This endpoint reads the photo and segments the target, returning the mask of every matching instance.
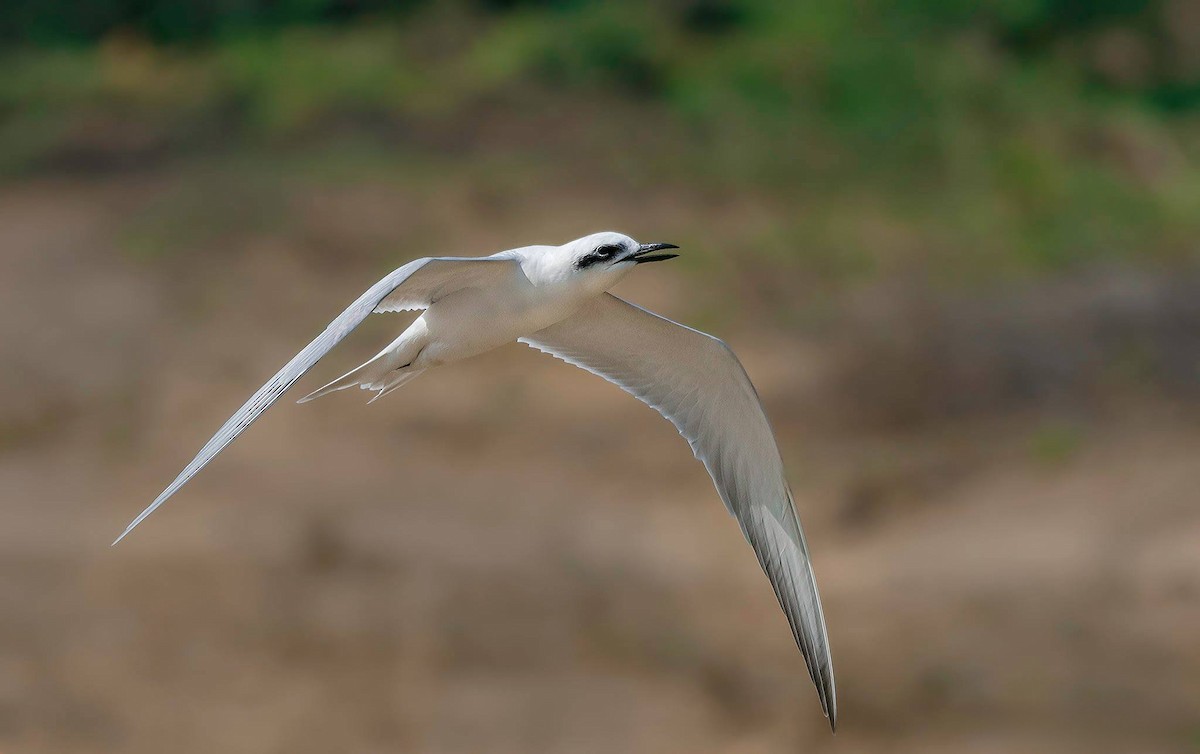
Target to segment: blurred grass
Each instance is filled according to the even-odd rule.
[[[248,2],[221,16],[195,15],[193,29],[163,20],[187,18],[178,4],[163,0],[137,22],[42,30],[10,39],[0,64],[0,170],[9,175],[93,165],[135,166],[184,156],[291,150],[337,173],[335,153],[368,164],[372,155],[405,151],[478,182],[500,168],[538,177],[583,170],[590,181],[621,187],[661,185],[720,196],[755,196],[776,208],[747,252],[834,291],[904,274],[954,285],[1045,275],[1113,261],[1162,266],[1193,260],[1200,223],[1200,178],[1193,166],[1200,130],[1186,94],[1195,84],[1200,33],[1176,29],[1180,4],[1110,0],[1101,3],[926,0],[778,4],[756,0],[708,0],[652,5],[625,2],[380,4],[331,24],[329,3],[284,4],[269,13]],[[394,181],[417,183],[425,171],[392,163]],[[322,150],[332,135],[353,149]]]
[[[1044,467],[1059,467],[1067,463],[1077,455],[1084,440],[1083,434],[1078,427],[1060,421],[1046,423],[1033,432],[1029,440],[1029,452],[1031,459]]]

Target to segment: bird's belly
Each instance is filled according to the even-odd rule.
[[[422,316],[428,331],[428,342],[416,361],[417,366],[435,366],[470,357],[493,349],[548,326],[568,316],[579,305],[569,300],[539,300],[526,296],[498,296],[473,288],[452,294],[431,305]]]

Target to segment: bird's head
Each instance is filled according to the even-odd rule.
[[[628,236],[614,232],[600,232],[583,237],[560,247],[565,253],[561,258],[564,263],[569,265],[571,276],[595,282],[602,290],[614,284],[636,265],[676,258],[677,254],[659,252],[679,247],[668,243],[640,243]]]

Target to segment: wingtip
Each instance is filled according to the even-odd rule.
[[[833,687],[833,678],[829,677],[829,685],[821,696],[821,706],[824,707],[824,712],[829,720],[829,732],[835,735],[838,730],[838,696]]]
[[[824,708],[824,712],[830,724],[831,733],[836,734],[837,728],[837,708],[836,691],[833,683],[831,671],[827,678],[828,686],[823,690],[822,699],[822,705]]]
[[[837,726],[837,711],[836,694],[831,671],[827,670],[823,672],[813,672],[813,681],[816,686],[820,704],[823,714],[828,720],[832,733],[836,734]]]

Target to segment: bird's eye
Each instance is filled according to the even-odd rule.
[[[615,257],[623,251],[623,247],[615,244],[606,244],[598,247],[588,253],[576,263],[576,269],[583,269],[589,267],[598,263],[607,261]]]

